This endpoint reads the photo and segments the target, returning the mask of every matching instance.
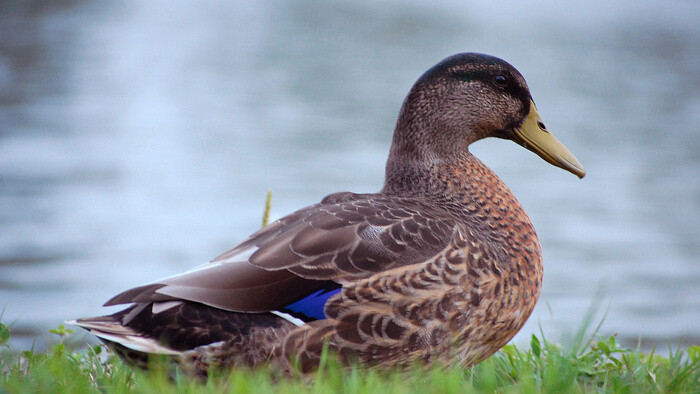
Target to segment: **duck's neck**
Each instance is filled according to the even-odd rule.
[[[476,197],[486,194],[495,194],[504,199],[514,198],[511,192],[500,179],[497,175],[466,149],[459,155],[448,160],[425,157],[415,158],[400,152],[396,152],[392,149],[386,165],[386,174],[383,194],[407,197],[420,196],[441,196],[452,197],[458,200],[466,202],[474,201]]]
[[[406,197],[427,197],[462,219],[464,223],[491,244],[502,248],[505,253],[527,254],[528,258],[539,259],[540,247],[534,228],[524,209],[509,189],[495,173],[469,152],[465,151],[457,160],[447,162],[434,160],[428,162],[404,159],[399,156],[391,155],[387,163],[385,183],[382,194]]]

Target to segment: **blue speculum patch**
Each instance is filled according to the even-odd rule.
[[[326,318],[323,310],[326,303],[330,297],[340,292],[341,288],[335,289],[322,289],[309,295],[304,298],[289,305],[282,310],[306,321],[313,320],[321,320]]]

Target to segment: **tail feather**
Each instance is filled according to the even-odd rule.
[[[118,321],[114,320],[111,316],[101,316],[99,317],[78,319],[67,323],[79,326],[89,331],[96,336],[106,342],[117,344],[134,351],[148,354],[171,355],[178,355],[182,353],[161,344],[153,338],[139,333],[128,327],[124,326]]]
[[[285,336],[297,326],[283,318],[271,313],[243,313],[227,311],[194,302],[184,301],[157,302],[139,303],[112,315],[78,319],[67,323],[79,326],[94,334],[126,361],[147,368],[149,355],[164,355],[172,357],[175,361],[192,370],[193,366],[196,374],[201,374],[211,367],[246,366],[254,366],[275,357],[275,351],[280,348]]]

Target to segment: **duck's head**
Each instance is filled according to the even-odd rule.
[[[420,160],[437,161],[446,161],[458,159],[468,153],[468,144],[487,137],[494,137],[512,140],[532,151],[551,164],[564,169],[582,178],[585,174],[584,168],[572,153],[551,134],[540,117],[523,76],[512,66],[504,60],[487,55],[474,53],[462,53],[447,58],[430,69],[419,78],[405,99],[397,124],[391,153]]]

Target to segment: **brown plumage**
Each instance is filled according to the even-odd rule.
[[[194,373],[201,373],[211,366],[257,365],[269,361],[288,369],[292,359],[298,357],[305,371],[317,365],[324,343],[346,359],[356,359],[370,365],[405,365],[419,361],[458,361],[470,366],[495,352],[516,334],[533,310],[541,289],[542,255],[536,233],[522,206],[498,177],[468,151],[469,144],[486,136],[514,140],[554,164],[583,177],[583,167],[547,130],[539,118],[524,79],[517,70],[503,60],[486,55],[468,53],[451,56],[426,72],[409,92],[399,116],[387,164],[385,185],[377,194],[337,193],[283,218],[250,236],[246,241],[208,263],[186,273],[122,292],[105,305],[131,303],[135,305],[113,315],[79,320],[75,323],[93,332],[126,359],[143,365],[149,353],[169,354]]]

